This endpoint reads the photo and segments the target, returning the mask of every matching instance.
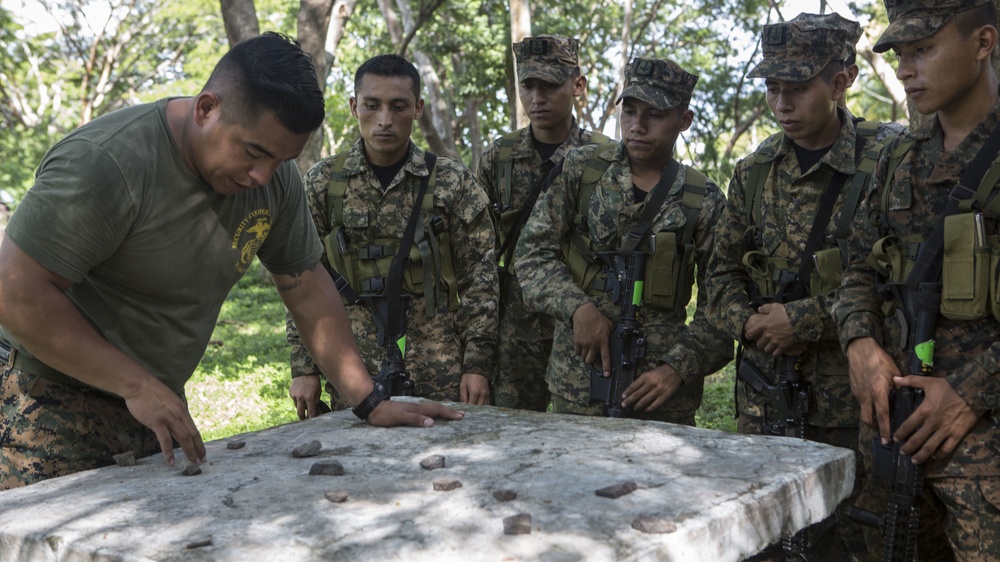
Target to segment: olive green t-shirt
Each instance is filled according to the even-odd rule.
[[[255,254],[270,271],[281,274],[299,272],[318,262],[323,249],[306,207],[300,175],[292,162],[284,162],[267,185],[231,196],[220,195],[186,167],[168,131],[165,100],[119,110],[82,126],[52,147],[39,166],[34,183],[12,216],[5,232],[25,253],[47,269],[76,283],[66,294],[104,338],[137,361],[178,394],[204,354],[225,297],[250,266]],[[23,348],[0,326],[0,335],[24,353]]]

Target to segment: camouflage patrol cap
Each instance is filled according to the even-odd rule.
[[[845,33],[845,60],[848,60],[856,56],[856,45],[862,34],[862,27],[857,21],[851,20],[844,17],[837,13],[833,12],[828,14],[821,14],[801,13],[790,21],[807,27],[811,26],[817,28],[841,30]]]
[[[846,57],[846,47],[845,32],[838,28],[825,28],[799,22],[785,22],[765,25],[761,37],[763,60],[747,74],[749,78],[766,78],[791,82],[805,82],[817,75],[832,61],[844,61]]]
[[[630,97],[638,99],[660,110],[667,110],[680,105],[689,103],[695,86],[700,77],[687,72],[671,60],[640,58],[636,57],[625,69],[625,87],[615,104],[619,103],[625,98]]]
[[[541,35],[533,37],[526,37],[521,42],[513,44],[513,51],[516,59],[518,80],[523,81],[532,78],[555,84],[561,84],[571,77],[579,66],[578,57],[579,42],[575,39],[560,36],[546,35]]]
[[[884,0],[890,23],[873,48],[873,51],[880,53],[887,51],[896,43],[917,41],[935,35],[955,14],[990,2],[990,0]]]

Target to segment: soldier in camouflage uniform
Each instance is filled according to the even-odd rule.
[[[775,418],[779,409],[741,377],[735,382],[739,431],[747,434],[776,433],[796,435],[850,449],[858,450],[858,423],[848,377],[847,366],[837,341],[836,328],[829,309],[841,276],[842,260],[837,238],[845,242],[856,205],[849,205],[850,192],[862,193],[870,176],[859,170],[859,156],[872,151],[876,141],[857,132],[851,113],[838,104],[851,80],[845,69],[846,50],[858,36],[837,25],[828,25],[829,17],[806,14],[786,23],[765,26],[762,36],[763,60],[748,75],[752,78],[765,78],[767,102],[783,130],[764,141],[753,154],[739,161],[729,186],[727,207],[715,233],[716,246],[710,262],[708,318],[742,344],[736,371],[744,375],[754,367],[773,385],[778,385],[784,371],[792,363],[809,395],[804,426],[782,432],[767,424],[784,421]],[[841,505],[838,533],[820,533],[818,528],[803,539],[814,544],[809,558],[846,559],[849,551],[863,554],[865,547],[859,527],[843,515],[843,509],[852,504],[860,488],[862,466],[859,455],[854,494]],[[823,270],[810,272],[810,280],[797,280],[809,236],[821,236],[809,251],[831,259],[806,258]],[[813,234],[814,223],[822,205],[833,205],[824,224],[815,225],[825,231]],[[784,272],[787,285],[772,282],[778,272]],[[827,185],[838,192],[826,195]],[[799,289],[791,303],[785,299]]]
[[[437,268],[437,264],[451,262],[452,268],[442,264],[429,300],[425,291],[409,294],[406,323],[405,363],[415,382],[414,396],[479,404],[488,403],[496,347],[497,279],[492,222],[487,197],[469,169],[452,158],[438,157],[428,193],[433,193],[433,209],[419,213],[423,231],[428,237],[433,229],[437,240],[433,250],[451,255],[426,256],[420,268]],[[348,151],[341,171],[335,170],[339,154],[323,159],[304,175],[308,203],[316,228],[327,249],[322,261],[329,267],[336,243],[328,238],[337,220],[331,214],[331,177],[342,174],[348,184],[340,205],[346,244],[373,244],[375,239],[399,241],[402,237],[415,202],[416,185],[429,174],[424,152],[410,141],[411,130],[423,107],[419,73],[409,61],[396,55],[381,55],[364,62],[355,74],[355,97],[351,98],[352,115],[358,118],[362,137]],[[287,330],[291,346],[292,392],[300,417],[317,415],[321,373],[299,341],[294,324],[289,320]],[[372,375],[378,374],[387,351],[377,342],[377,327],[372,309],[363,302],[346,306],[362,357]],[[331,392],[336,407],[341,405],[338,395]],[[366,250],[352,245],[347,252]],[[421,239],[415,239],[412,257]],[[447,279],[449,270],[456,279]]]
[[[583,234],[597,247],[619,248],[623,237],[642,215],[648,195],[672,160],[674,145],[679,134],[690,126],[694,113],[687,108],[697,78],[669,60],[636,59],[626,69],[626,85],[618,101],[622,104],[622,142],[576,148],[567,155],[547,191],[540,198],[516,247],[516,267],[527,304],[553,317],[555,324],[553,348],[546,376],[552,396],[553,412],[600,415],[604,406],[591,404],[590,364],[609,372],[609,334],[621,311],[606,292],[579,286],[562,249],[575,233],[578,209],[586,208]],[[693,322],[685,326],[693,276],[690,269],[686,275],[666,275],[646,284],[651,291],[675,294],[677,302],[663,308],[643,304],[638,319],[647,340],[646,356],[638,362],[636,380],[627,388],[622,405],[642,417],[691,425],[701,401],[704,378],[730,361],[732,345],[724,335],[709,325],[704,316],[704,292],[700,292]],[[690,253],[684,253],[697,268],[698,285],[702,287],[712,240],[711,228],[721,213],[724,200],[719,187],[691,168],[682,165],[647,233],[679,233],[691,225]],[[588,197],[582,194],[586,167],[599,160],[607,164]],[[698,208],[685,209],[681,201],[697,176],[705,183]],[[665,244],[660,249],[668,252],[681,251]]]
[[[542,35],[528,38],[512,46],[517,65],[519,96],[531,125],[497,139],[487,149],[479,162],[477,178],[489,196],[497,217],[497,227],[502,230],[498,247],[500,266],[500,306],[497,378],[493,390],[494,405],[545,412],[550,401],[545,372],[552,346],[552,319],[526,308],[511,260],[519,231],[517,221],[523,207],[535,203],[530,195],[572,148],[607,138],[594,139],[591,132],[578,126],[573,113],[573,100],[585,92],[586,80],[580,73],[577,40],[564,37]]]
[[[902,451],[922,466],[925,506],[922,519],[936,518],[942,523],[953,552],[960,560],[998,560],[1000,549],[1000,417],[997,412],[1000,388],[1000,324],[997,313],[970,313],[966,319],[956,319],[946,298],[935,321],[932,376],[901,376],[909,372],[904,324],[894,301],[884,302],[876,288],[881,282],[906,280],[891,271],[906,271],[901,262],[892,270],[885,269],[876,242],[887,236],[914,243],[926,239],[937,224],[951,192],[992,131],[1000,125],[997,78],[991,61],[997,41],[996,10],[988,0],[898,0],[886,3],[890,24],[873,49],[878,53],[892,49],[899,59],[897,73],[919,113],[936,114],[925,125],[886,144],[876,168],[870,193],[858,212],[850,245],[851,258],[833,313],[850,367],[852,389],[861,406],[861,421],[877,430],[883,442],[900,441]],[[892,388],[909,387],[923,390],[924,398],[913,414],[897,428],[889,429],[889,395]],[[998,199],[995,186],[987,182],[987,192],[975,194],[976,209],[981,209],[986,233],[995,232]],[[974,243],[946,247],[944,272],[955,273],[946,263],[963,252],[974,254]],[[936,560],[949,556],[927,551],[927,540],[917,544],[919,559]],[[996,277],[995,264],[975,266],[991,279]],[[970,211],[952,216],[969,225],[976,219]],[[944,275],[943,295],[950,295],[954,276]],[[867,506],[877,512],[886,510],[884,500]],[[995,285],[988,290],[988,302],[997,301]],[[973,297],[983,305],[986,294]]]

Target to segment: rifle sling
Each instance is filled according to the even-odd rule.
[[[623,239],[620,251],[623,255],[635,251],[650,228],[654,220],[659,213],[666,199],[671,187],[680,171],[680,164],[673,157],[661,172],[660,178],[649,194],[645,202],[645,206],[639,218]]]
[[[832,216],[836,201],[846,181],[848,176],[841,172],[836,172],[834,177],[827,186],[820,198],[814,220],[803,251],[800,257],[800,266],[798,274],[798,281],[808,287],[808,279],[812,272],[814,265],[812,257],[818,250],[826,234],[828,224]]]
[[[393,349],[397,349],[396,340],[404,334],[405,328],[404,311],[402,307],[402,284],[403,272],[409,261],[409,252],[414,240],[416,227],[421,210],[421,203],[428,188],[431,172],[436,164],[437,156],[430,152],[425,152],[425,162],[429,175],[422,177],[416,198],[399,247],[391,262],[385,288],[384,295],[387,301],[385,324],[386,346],[391,354]],[[376,311],[375,318],[379,317]]]
[[[527,222],[540,194],[545,191],[555,177],[561,172],[563,160],[559,160],[549,173],[533,186],[517,215],[516,219],[506,234],[504,242],[496,254],[503,259],[502,261],[510,271],[514,249],[522,229]]]
[[[936,282],[941,273],[942,263],[944,227],[945,218],[959,211],[962,201],[972,197],[983,178],[1000,152],[1000,126],[996,126],[966,169],[958,183],[949,194],[947,205],[928,238],[920,248],[914,265],[905,282],[910,289],[916,290],[921,282]],[[887,185],[892,179],[887,178]]]

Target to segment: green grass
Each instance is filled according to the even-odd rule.
[[[289,349],[285,339],[283,306],[269,278],[255,265],[234,289],[223,306],[210,346],[186,388],[191,413],[205,440],[213,440],[294,421],[297,417],[288,394],[290,382]],[[731,363],[722,371],[707,378],[702,408],[696,414],[697,426],[735,432],[732,406],[734,371]]]

